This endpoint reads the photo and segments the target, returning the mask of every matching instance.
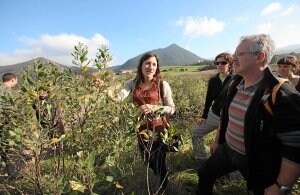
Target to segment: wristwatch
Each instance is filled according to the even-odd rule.
[[[283,185],[279,184],[278,181],[275,181],[276,186],[279,188],[281,192],[283,192],[284,195],[290,195],[292,191],[290,187]]]

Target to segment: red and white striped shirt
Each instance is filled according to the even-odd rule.
[[[260,81],[256,82],[255,84],[244,89],[244,82],[242,81],[237,87],[238,90],[229,107],[229,120],[226,133],[226,141],[230,148],[231,148],[241,154],[245,155],[244,130],[244,120],[245,114],[255,92],[258,87]]]

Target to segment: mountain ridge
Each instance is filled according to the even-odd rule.
[[[1,75],[6,72],[9,72],[17,74],[21,73],[27,66],[32,65],[33,65],[35,60],[39,60],[44,63],[49,62],[50,62],[54,65],[61,67],[67,67],[64,65],[62,65],[53,61],[50,60],[42,57],[38,57],[38,58],[33,59],[18,63],[10,65],[2,66],[0,66],[0,71]]]
[[[283,47],[277,49],[275,53],[279,55],[281,54],[292,53],[300,53],[300,44],[295,44],[291,45]]]
[[[164,48],[155,49],[149,51],[154,53],[158,56],[160,65],[163,66],[171,66],[182,65],[195,64],[199,62],[199,61],[203,61],[204,59],[189,51],[181,47],[176,44],[172,44]],[[138,55],[126,61],[126,62],[119,66],[119,69],[132,69],[137,67],[140,58],[145,52],[143,53]]]
[[[34,63],[37,59],[38,60],[45,64],[50,64],[59,67],[63,69],[70,69],[76,72],[81,72],[81,67],[77,66],[69,66],[61,64],[46,58],[42,57],[40,57],[19,63],[17,63],[12,65],[0,66],[0,75],[2,76],[4,73],[9,72],[13,73],[17,75],[18,75],[25,69],[29,66],[34,65]],[[91,67],[89,67],[88,72],[92,72],[96,71],[96,69]]]

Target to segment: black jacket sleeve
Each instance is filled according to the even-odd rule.
[[[277,137],[280,141],[282,145],[282,157],[290,160],[299,164],[300,164],[300,122],[299,118],[300,114],[300,95],[289,83],[285,83],[279,91],[277,95],[276,101],[274,105],[274,117],[273,122],[274,120],[273,126]]]
[[[208,86],[206,96],[204,108],[202,116],[202,118],[207,119],[208,113],[214,99],[214,92],[213,94],[214,87],[214,83],[213,85],[215,77],[212,77],[208,82]]]

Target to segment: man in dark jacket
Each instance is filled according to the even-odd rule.
[[[300,113],[300,95],[290,83],[284,83],[278,92],[274,104],[270,103],[274,113],[273,117],[269,114],[264,105],[264,101],[271,101],[270,90],[280,81],[272,73],[268,66],[274,53],[275,47],[273,42],[269,36],[264,34],[242,37],[233,57],[233,64],[235,72],[241,76],[236,76],[229,89],[222,112],[220,128],[217,133],[216,142],[212,155],[200,168],[198,172],[199,180],[199,194],[211,194],[213,189],[213,185],[216,179],[235,170],[239,170],[247,182],[247,187],[255,194],[275,195],[290,193],[290,189],[300,176],[300,123],[299,119]]]

